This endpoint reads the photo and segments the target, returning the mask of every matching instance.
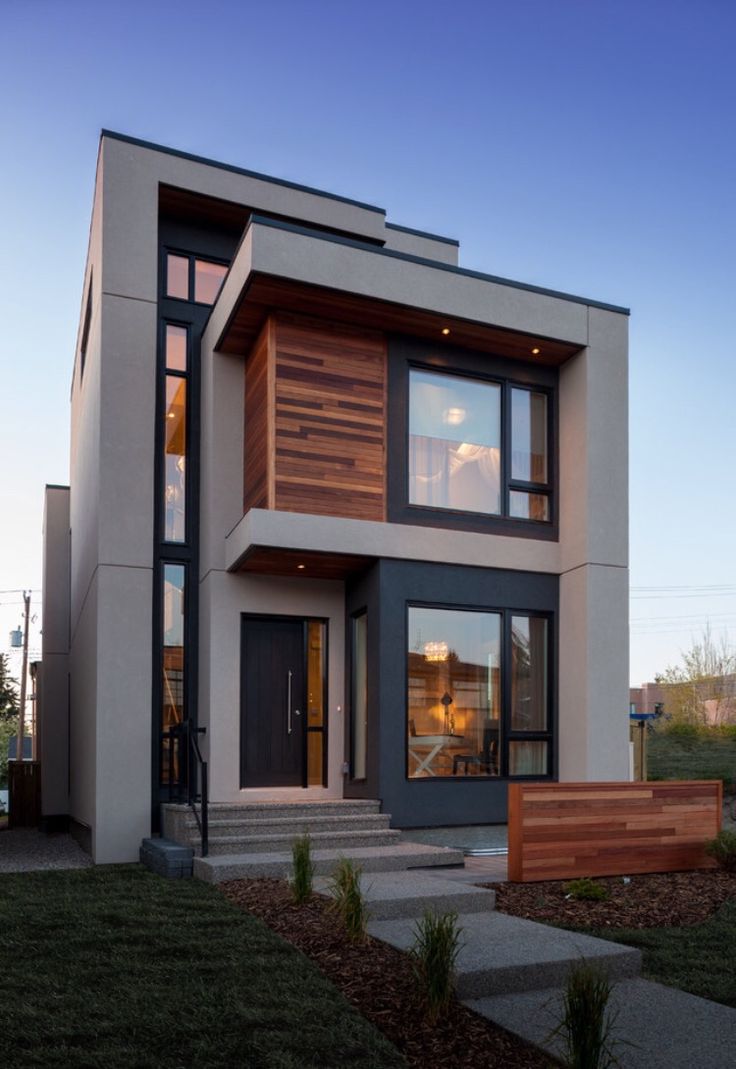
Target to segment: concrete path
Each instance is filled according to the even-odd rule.
[[[457,994],[470,1009],[556,1055],[561,1054],[561,1043],[548,1038],[562,1016],[563,987],[570,967],[582,958],[600,963],[614,984],[611,1006],[616,1014],[614,1052],[622,1069],[736,1069],[736,1010],[639,978],[640,953],[637,949],[494,912],[495,892],[475,886],[476,882],[502,879],[506,874],[488,870],[505,868],[505,858],[466,859],[466,868],[424,870],[362,875],[362,885],[371,911],[370,934],[405,951],[413,944],[416,923],[426,909],[457,912],[463,946],[457,962]],[[326,891],[329,881],[319,880],[316,889]]]
[[[613,1051],[622,1069],[733,1069],[736,1064],[736,1010],[659,984],[640,979],[631,979],[615,984],[611,1004],[617,1013],[613,1033],[617,1042]],[[562,1016],[562,994],[560,988],[467,1001],[469,1008],[552,1053],[560,1055],[562,1048],[560,1042],[550,1043],[548,1037]]]
[[[75,869],[89,867],[92,863],[91,858],[82,850],[70,835],[59,833],[48,835],[34,829],[5,829],[0,832],[0,873],[23,872],[63,869]]]

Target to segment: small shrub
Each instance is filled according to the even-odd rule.
[[[292,890],[295,902],[301,904],[308,900],[312,894],[313,886],[314,866],[311,856],[311,841],[309,835],[306,834],[293,840],[292,849],[293,869]]]
[[[736,832],[728,830],[721,830],[716,837],[706,843],[706,851],[710,856],[714,857],[721,868],[729,872],[736,872]]]
[[[334,899],[333,906],[343,921],[349,938],[354,941],[362,941],[365,937],[368,918],[368,909],[361,887],[360,881],[362,872],[361,868],[349,859],[341,858],[333,874],[330,889]]]
[[[581,878],[569,882],[564,885],[563,889],[567,895],[577,900],[598,901],[606,900],[609,896],[608,890],[605,886],[590,878]]]
[[[426,1003],[428,1020],[433,1024],[448,1010],[454,992],[455,966],[461,946],[459,939],[461,930],[457,927],[457,914],[453,912],[442,914],[426,911],[414,930],[415,942],[410,951],[413,962],[415,976]]]
[[[564,1014],[560,1022],[550,1035],[549,1040],[560,1037],[564,1046],[564,1065],[569,1069],[608,1069],[619,1064],[613,1052],[612,1031],[616,1015],[607,1009],[611,991],[611,985],[606,975],[599,967],[583,960],[572,967],[568,975],[563,997]]]

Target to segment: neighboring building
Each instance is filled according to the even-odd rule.
[[[647,682],[636,688],[629,688],[630,711],[640,713],[661,713],[665,718],[682,717],[711,726],[736,724],[736,675],[729,674],[678,683]]]
[[[98,862],[131,860],[158,820],[159,805],[187,775],[167,732],[181,721],[203,726],[212,800],[379,798],[398,827],[503,821],[509,778],[601,780],[628,778],[627,311],[621,308],[461,269],[456,241],[390,224],[375,207],[109,133],[102,133],[72,389],[71,488],[49,488],[46,505],[41,749],[45,816],[67,818]]]

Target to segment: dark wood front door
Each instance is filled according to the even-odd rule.
[[[241,787],[286,786],[306,786],[305,621],[273,617],[244,617],[242,625],[241,666]]]

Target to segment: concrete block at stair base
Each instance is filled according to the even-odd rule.
[[[736,1061],[736,1010],[669,987],[640,979],[623,980],[614,985],[610,1005],[615,1017],[613,1028],[614,1053],[623,1069],[732,1069]],[[515,1034],[559,1056],[562,1047],[557,1042],[549,1043],[549,1036],[562,1017],[562,987],[465,1001],[469,1008]]]
[[[157,874],[167,878],[190,878],[193,874],[193,849],[165,839],[144,839],[141,845],[139,855],[141,863]]]
[[[439,876],[426,874],[423,870],[413,870],[379,873],[362,873],[361,887],[372,920],[418,917],[427,909],[440,913],[473,913],[495,909],[495,891],[469,885],[454,883]],[[315,880],[315,888],[319,893],[328,894],[331,881],[327,878],[320,877]]]
[[[461,948],[457,961],[457,991],[460,998],[480,998],[487,995],[534,990],[563,984],[571,965],[583,958],[598,962],[612,980],[637,976],[640,970],[641,956],[638,950],[602,940],[494,912],[461,914],[457,920],[461,930]],[[413,944],[415,922],[404,920],[370,922],[368,933],[400,949],[407,949]]]

